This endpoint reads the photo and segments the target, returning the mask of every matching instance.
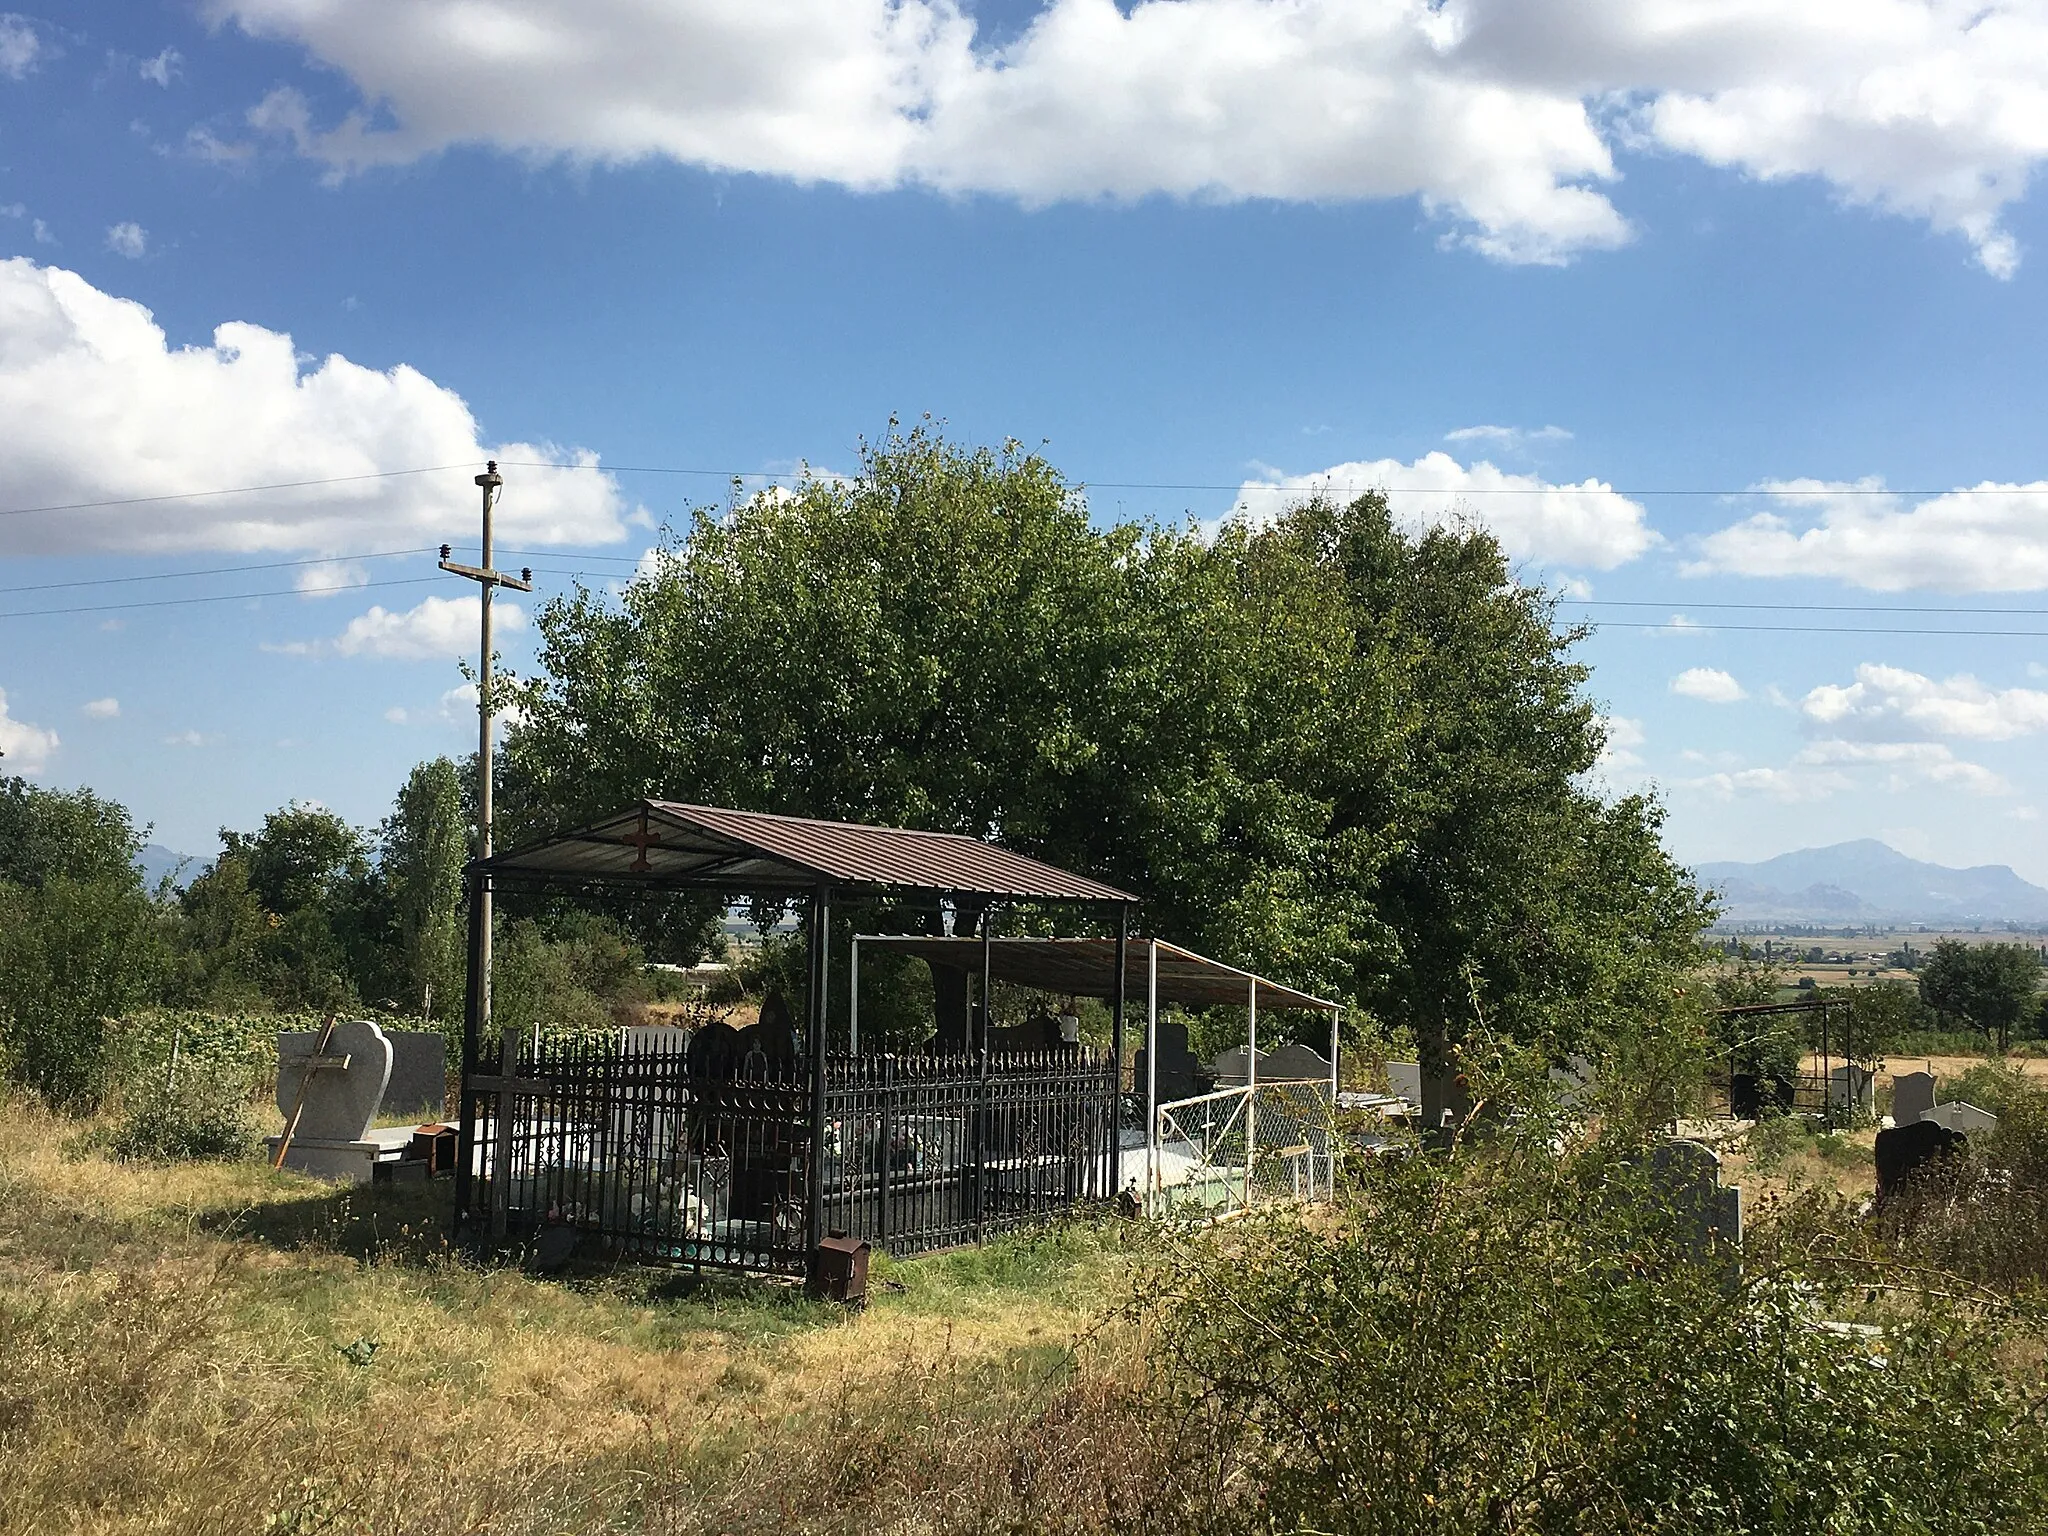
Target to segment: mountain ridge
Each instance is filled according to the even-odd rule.
[[[1914,859],[1877,839],[1866,838],[1815,848],[1800,849],[1757,862],[1709,861],[1693,866],[1696,879],[1723,892],[1722,921],[1872,922],[1877,921],[1946,922],[2048,921],[2048,889],[2032,884],[2005,865],[1983,865],[1959,869]]]

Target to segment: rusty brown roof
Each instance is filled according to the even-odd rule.
[[[624,880],[649,886],[768,894],[809,890],[819,885],[1095,903],[1135,903],[1135,895],[987,842],[956,834],[858,824],[646,799],[594,824],[494,856],[482,866],[494,874],[559,881]]]
[[[989,968],[992,978],[1053,993],[1109,999],[1113,994],[1116,967],[1114,939],[1014,937],[990,940]],[[1343,1005],[1294,989],[1165,941],[1157,941],[1156,969],[1159,1001],[1192,1006],[1245,1005],[1255,984],[1260,1007],[1342,1011]],[[977,937],[861,935],[860,945],[914,955],[932,964],[973,971],[980,970],[982,943]],[[1126,998],[1142,1003],[1147,994],[1154,962],[1150,952],[1155,940],[1133,937],[1126,950]]]

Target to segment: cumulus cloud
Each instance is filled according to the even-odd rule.
[[[917,185],[1022,198],[1414,198],[1473,248],[1505,261],[1554,261],[1626,241],[1631,228],[1612,200],[1618,147],[1686,155],[1766,180],[1818,176],[1845,200],[1920,219],[1970,240],[1988,271],[2009,274],[2018,251],[1999,219],[2048,149],[2048,19],[2033,0],[1825,0],[1803,6],[1641,0],[1046,0],[1009,41],[982,38],[965,0],[679,0],[659,6],[627,0],[206,0],[208,19],[302,46],[352,79],[360,104],[323,125],[305,97],[282,89],[251,110],[251,124],[346,173],[467,143],[606,164],[651,158],[865,188]]]
[[[1967,673],[1938,681],[1910,670],[1867,662],[1858,667],[1853,683],[1815,686],[1799,704],[1808,726],[1834,736],[1884,742],[1916,741],[1943,738],[2001,741],[2048,730],[2048,691],[2023,688],[1991,689]]]
[[[1960,759],[1946,745],[1934,742],[1862,742],[1836,739],[1816,742],[1799,752],[1793,761],[1800,765],[1876,765],[1888,769],[1889,788],[1903,790],[1924,782],[1952,785],[1978,795],[2010,794],[2012,788],[2002,776],[1978,764]]]
[[[1748,697],[1747,692],[1733,676],[1724,670],[1706,667],[1693,667],[1680,672],[1671,680],[1670,689],[1674,694],[1714,704],[1728,704],[1742,701]]]
[[[1726,801],[1741,797],[1758,797],[1786,803],[1803,803],[1821,800],[1855,787],[1855,780],[1838,770],[1794,765],[1786,768],[1760,767],[1718,772],[1676,782],[1674,787],[1700,794],[1712,800]]]
[[[10,716],[5,690],[0,688],[0,772],[27,775],[39,772],[59,746],[59,738],[56,732]]]
[[[296,590],[308,596],[333,597],[353,588],[367,585],[370,580],[370,572],[364,564],[354,561],[323,561],[300,568],[295,580]]]
[[[335,654],[350,657],[404,660],[442,659],[468,656],[476,651],[480,640],[481,601],[478,597],[447,598],[430,596],[410,610],[390,611],[377,604],[351,620],[341,633],[328,639],[265,645],[264,649],[295,655]],[[500,599],[493,604],[494,627],[501,633],[524,626],[523,610]]]
[[[1318,491],[1342,498],[1385,488],[1397,519],[1412,530],[1460,522],[1484,527],[1496,536],[1511,557],[1546,564],[1608,570],[1632,560],[1658,542],[1642,506],[1592,478],[1578,484],[1555,484],[1533,476],[1506,472],[1483,460],[1467,466],[1441,452],[1432,452],[1407,465],[1393,459],[1349,462],[1312,474],[1247,481],[1239,489],[1236,506],[1255,523],[1269,520],[1290,504]]]
[[[43,50],[39,35],[26,17],[10,13],[0,15],[0,76],[20,81],[33,69]]]
[[[1769,483],[1761,489],[1783,510],[1761,512],[1701,539],[1696,557],[1683,568],[1686,575],[1829,577],[1879,592],[1927,589],[1961,592],[2033,591],[2048,587],[2048,482],[2009,484],[1985,482],[1906,505],[1902,498],[1884,492],[1880,481],[1834,482],[1805,479]]]
[[[0,507],[57,507],[130,498],[134,504],[0,518],[0,554],[88,552],[287,551],[333,554],[433,545],[473,527],[478,512],[473,475],[488,456],[506,461],[498,534],[514,544],[594,543],[621,537],[626,504],[593,455],[524,442],[487,446],[463,399],[404,364],[380,372],[336,355],[308,364],[288,335],[238,321],[220,325],[210,345],[173,347],[145,307],[100,291],[72,272],[15,257],[0,262]],[[254,495],[189,495],[229,487],[279,487]]]
[[[82,711],[87,717],[95,719],[110,719],[119,717],[120,708],[118,699],[110,696],[88,701],[82,707]]]

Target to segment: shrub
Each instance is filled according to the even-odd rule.
[[[182,1067],[173,1084],[139,1092],[126,1103],[108,1141],[111,1150],[123,1159],[163,1162],[236,1159],[253,1151],[257,1135],[241,1073],[202,1058]]]
[[[1157,1319],[1162,1359],[1180,1402],[1245,1426],[1239,1448],[1263,1489],[1271,1528],[1358,1536],[1655,1529],[1658,1533],[2039,1531],[2048,1520],[2048,1431],[2030,1409],[2039,1367],[2007,1363],[2008,1335],[1987,1314],[1917,1292],[1905,1268],[1829,1269],[1809,1231],[1759,1244],[1741,1269],[1661,1211],[1632,1162],[1596,1146],[1566,1151],[1504,1142],[1473,1153],[1376,1162],[1329,1224],[1280,1215],[1165,1240],[1155,1288],[1138,1297],[1137,1311]],[[1870,1336],[1821,1326],[1833,1318],[1869,1323]]]

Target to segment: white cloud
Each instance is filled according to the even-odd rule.
[[[376,605],[350,621],[340,634],[326,640],[265,644],[264,649],[287,654],[312,655],[332,653],[350,657],[407,660],[464,657],[477,651],[480,641],[481,603],[478,597],[447,598],[430,596],[409,611],[392,611]],[[525,614],[516,606],[500,599],[493,603],[494,626],[499,633],[523,627]]]
[[[2048,482],[1979,484],[1907,505],[1872,479],[1854,482],[1795,480],[1770,483],[1761,488],[1784,510],[1762,512],[1705,537],[1683,573],[1832,578],[1876,591],[1931,589],[1962,592],[2034,591],[2048,585]]]
[[[1496,536],[1510,557],[1547,564],[1610,569],[1634,559],[1658,541],[1642,507],[1593,478],[1578,484],[1555,484],[1533,476],[1506,472],[1483,460],[1466,467],[1442,452],[1432,452],[1407,465],[1393,459],[1347,462],[1316,473],[1248,481],[1239,488],[1236,505],[1255,523],[1266,521],[1308,494],[1321,491],[1342,499],[1385,487],[1397,519],[1411,529],[1457,523],[1481,525]]]
[[[82,712],[91,719],[108,719],[117,718],[120,713],[119,700],[110,696],[88,701],[82,707]]]
[[[1553,425],[1532,429],[1486,424],[1455,429],[1445,434],[1445,441],[1456,443],[1475,442],[1493,443],[1509,450],[1519,449],[1531,443],[1570,441],[1573,435],[1569,430]]]
[[[471,478],[487,456],[506,461],[497,528],[508,544],[594,543],[622,536],[623,499],[592,455],[521,442],[486,447],[468,407],[457,395],[404,364],[379,372],[334,355],[308,366],[287,335],[238,321],[218,326],[211,345],[172,347],[145,307],[98,291],[75,273],[16,257],[0,261],[0,506],[34,507],[174,495],[181,499],[0,519],[0,554],[297,550],[327,554],[436,544],[475,526],[478,494]],[[248,486],[285,486],[308,481],[335,481],[246,495],[188,497],[187,493]]]
[[[1690,638],[1712,633],[1710,628],[1681,613],[1673,613],[1666,623],[1648,631],[1648,634]]]
[[[474,733],[478,725],[478,691],[474,682],[466,682],[444,692],[438,701],[437,712],[441,720],[466,726]],[[495,709],[494,732],[501,732],[523,723],[524,711],[514,704],[501,704]]]
[[[182,57],[176,49],[167,47],[154,57],[139,62],[140,78],[166,88],[182,66]]]
[[[1935,742],[1862,742],[1836,739],[1816,742],[1801,750],[1793,760],[1800,765],[1878,765],[1889,769],[1889,787],[1895,790],[1909,789],[1924,781],[1951,785],[1982,796],[2011,793],[2011,786],[2000,775],[1978,764],[1956,758],[1949,747]]]
[[[371,574],[366,566],[357,561],[325,561],[300,568],[294,584],[302,594],[318,597],[333,597],[349,589],[367,585]]]
[[[2048,149],[2048,19],[2034,0],[1818,0],[1806,6],[1649,0],[1044,0],[1021,33],[999,46],[979,37],[966,0],[670,0],[353,0],[206,0],[207,18],[301,45],[354,80],[362,105],[327,127],[296,92],[273,92],[250,119],[343,173],[467,144],[610,165],[651,158],[863,188],[920,185],[1042,202],[1064,198],[1415,198],[1473,248],[1505,261],[1553,261],[1626,241],[1630,226],[1611,200],[1617,146],[1686,155],[1766,180],[1818,176],[1844,200],[1923,220],[1970,240],[1988,271],[2010,273],[2018,251],[1999,221]]]
[[[180,748],[199,748],[208,744],[209,738],[195,729],[188,729],[165,736],[163,745]]]
[[[33,69],[42,51],[40,38],[27,18],[16,14],[0,14],[0,76],[20,81]]]
[[[1808,723],[1835,736],[1889,742],[1949,738],[2001,741],[2048,730],[2048,691],[2021,688],[1989,689],[1968,673],[1938,681],[1905,669],[1867,662],[1857,668],[1855,681],[1845,685],[1826,684],[1813,688],[1801,702],[1800,709]]]
[[[60,745],[56,731],[12,718],[9,714],[5,690],[0,688],[0,774],[32,775],[40,771]]]
[[[390,723],[402,725],[406,723],[410,717],[408,710],[402,706],[392,706],[384,712],[384,719]]]
[[[108,250],[131,260],[142,258],[147,253],[148,238],[146,230],[132,220],[111,225],[107,230],[105,243]]]
[[[1600,718],[1605,740],[1595,768],[1616,771],[1640,767],[1644,760],[1635,749],[1646,744],[1646,735],[1639,720],[1615,715],[1608,715]]]
[[[1670,689],[1674,694],[1714,704],[1728,704],[1742,701],[1748,697],[1747,692],[1733,676],[1724,670],[1706,667],[1693,667],[1680,672],[1671,680]]]
[[[37,244],[54,245],[58,243],[46,222],[40,218],[35,218],[31,220],[32,235]]]
[[[1719,772],[1677,782],[1674,787],[1724,802],[1740,797],[1761,797],[1785,803],[1805,803],[1821,800],[1855,787],[1855,781],[1841,771],[1796,766],[1784,768],[1760,767]]]

